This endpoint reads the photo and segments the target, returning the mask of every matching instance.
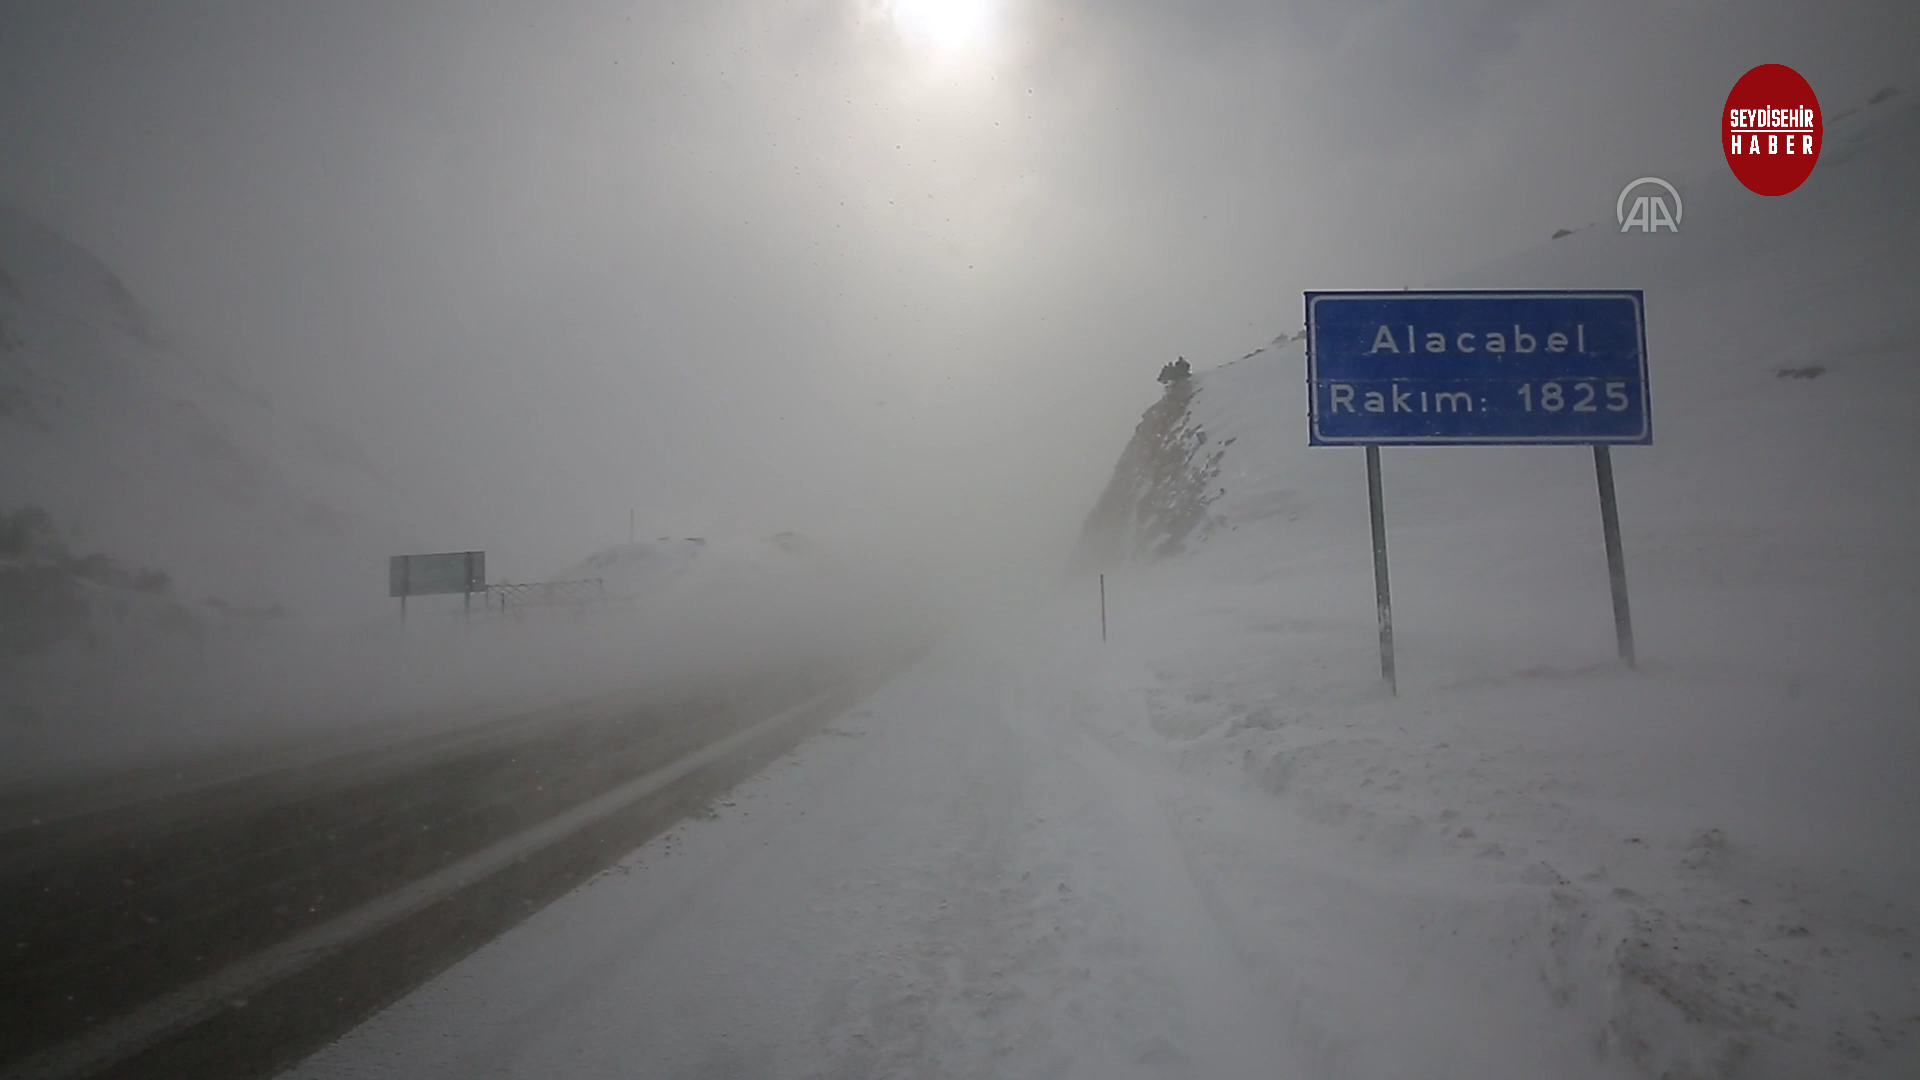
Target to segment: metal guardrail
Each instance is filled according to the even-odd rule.
[[[522,583],[500,583],[486,586],[486,601],[489,609],[497,603],[502,612],[510,605],[518,607],[581,604],[604,601],[607,597],[602,578],[569,581]]]

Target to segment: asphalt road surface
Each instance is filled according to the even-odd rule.
[[[268,1074],[336,1035],[720,794],[853,703],[869,680],[841,671],[781,675],[661,700],[633,692],[407,740],[355,747],[252,770],[230,764],[196,781],[133,776],[7,805],[0,827],[0,1076],[243,1076]],[[517,836],[725,741],[725,750],[496,867],[297,967],[297,976],[265,979],[250,997],[195,1007],[194,1017],[130,1039],[112,1032],[143,1006],[219,984],[218,974]]]

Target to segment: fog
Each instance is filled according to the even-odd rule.
[[[310,417],[347,434],[385,487],[377,509],[357,508],[390,549],[486,550],[492,579],[539,580],[629,536],[746,539],[795,530],[871,572],[823,600],[819,619],[881,610],[911,580],[915,619],[1054,577],[1166,362],[1180,354],[1205,369],[1298,328],[1302,288],[1409,285],[1540,242],[1552,229],[1603,220],[1624,180],[1658,174],[1680,184],[1723,167],[1710,132],[1727,87],[1755,62],[1792,63],[1828,102],[1854,102],[1903,74],[1920,13],[1902,4],[1405,2],[1165,4],[992,0],[959,27],[922,20],[909,2],[508,3],[75,3],[16,6],[0,47],[0,197],[101,257],[187,352],[216,357],[289,417]],[[370,545],[300,583],[294,610],[352,593],[378,606],[382,554]],[[123,547],[106,553],[135,565],[160,559]],[[221,559],[270,568],[274,551]]]
[[[1877,3],[1488,0],[717,0],[707,3],[462,0],[61,0],[0,11],[0,942],[0,1071],[9,1075],[402,1076],[1920,1076],[1918,771],[1909,653],[1920,632],[1919,231],[1920,5]],[[1821,155],[1789,195],[1760,196],[1717,149],[1728,88],[1763,63],[1791,64],[1819,94]],[[1684,195],[1684,227],[1631,233],[1607,215],[1641,177]],[[389,597],[393,555],[485,552],[396,576],[474,592]],[[1302,290],[1377,289],[1324,304],[1306,335]],[[1376,420],[1365,457],[1327,432]]]
[[[1046,565],[1062,553],[1167,360],[1180,353],[1204,366],[1294,327],[1302,287],[1400,284],[1537,241],[1547,229],[1602,217],[1623,176],[1692,174],[1717,165],[1710,120],[1726,87],[1759,56],[1795,64],[1829,100],[1854,100],[1882,81],[1920,19],[1907,5],[1443,3],[1142,5],[1003,0],[979,40],[951,48],[900,34],[884,8],[864,3],[728,3],[704,4],[65,3],[16,9],[0,49],[0,194],[98,253],[170,324],[212,345],[279,400],[347,429],[448,522],[427,517],[424,540],[489,550],[499,571],[531,577],[624,535],[632,508],[645,535],[779,531],[938,537],[943,557]]]
[[[414,597],[407,618],[257,626],[217,626],[187,636],[118,624],[83,648],[56,648],[4,667],[8,684],[0,701],[16,710],[0,728],[0,792],[23,797],[90,786],[107,799],[123,797],[121,785],[92,783],[102,772],[165,775],[180,768],[188,784],[497,723],[540,718],[562,724],[582,706],[645,708],[719,702],[788,704],[908,659],[929,644],[931,632],[966,612],[904,575],[898,565],[836,557],[794,565],[751,567],[740,561],[637,589],[611,574],[594,602],[490,606],[488,597]]]

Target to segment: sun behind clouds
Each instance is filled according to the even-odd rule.
[[[898,32],[909,42],[930,45],[944,51],[958,51],[982,46],[988,43],[995,28],[998,0],[888,0],[887,10]]]

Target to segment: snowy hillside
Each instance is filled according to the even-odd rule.
[[[102,262],[37,222],[0,205],[0,511],[39,507],[71,548],[166,573],[190,609],[202,610],[210,597],[231,608],[267,609],[277,604],[302,616],[347,606],[355,591],[342,583],[364,582],[366,596],[378,603],[384,555],[392,551],[402,503],[399,494],[348,440],[274,404],[171,336]]]
[[[1082,569],[1106,572],[1113,645],[1085,663],[1107,739],[1184,771],[1269,795],[1334,844],[1307,877],[1337,881],[1345,902],[1286,963],[1348,973],[1310,986],[1348,1075],[1521,1075],[1556,1060],[1555,1074],[1673,1077],[1909,1076],[1920,1074],[1920,848],[1920,711],[1912,702],[1910,653],[1920,629],[1920,261],[1920,207],[1910,188],[1920,157],[1920,113],[1901,96],[1834,123],[1813,179],[1786,199],[1753,197],[1724,174],[1685,186],[1686,216],[1678,237],[1590,228],[1432,284],[1440,287],[1596,287],[1645,289],[1656,444],[1614,451],[1640,671],[1617,669],[1591,453],[1583,447],[1388,449],[1382,452],[1401,694],[1390,698],[1379,680],[1363,451],[1307,447],[1302,344],[1292,336],[1193,378],[1172,416],[1149,416],[1081,542]],[[1209,836],[1232,915],[1256,926],[1283,883],[1255,835]],[[1395,953],[1342,954],[1342,926],[1363,927],[1366,910],[1404,919]],[[1398,1039],[1377,1040],[1352,1015],[1404,1015]],[[1441,983],[1492,1003],[1442,1009]],[[1453,1045],[1453,1064],[1396,1055]],[[1195,521],[1157,509],[1202,505]]]

